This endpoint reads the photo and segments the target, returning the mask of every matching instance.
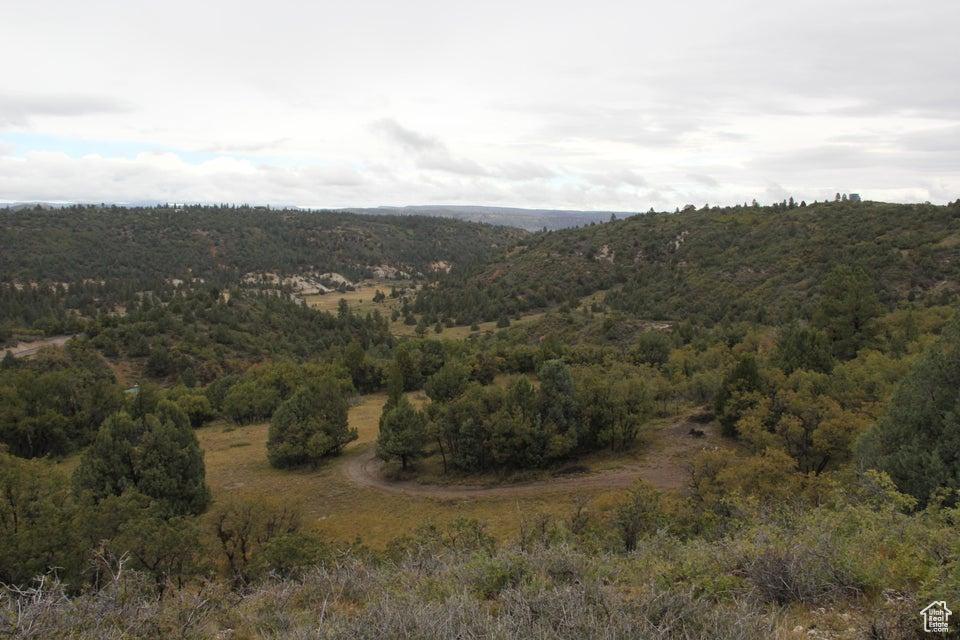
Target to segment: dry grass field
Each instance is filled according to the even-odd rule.
[[[363,313],[376,309],[388,316],[394,308],[399,309],[401,305],[399,299],[389,297],[391,285],[401,289],[411,286],[411,282],[403,281],[387,281],[371,280],[356,283],[354,291],[334,292],[321,295],[309,295],[304,298],[308,305],[323,311],[336,313],[340,299],[345,299],[353,310]],[[378,289],[388,296],[384,302],[380,303],[373,302],[373,298]]]
[[[519,485],[504,483],[503,477],[472,478],[470,484],[444,484],[438,455],[419,463],[422,471],[437,484],[421,485],[415,480],[390,481],[381,477],[379,463],[371,460],[385,393],[364,396],[349,412],[350,425],[358,429],[359,439],[348,446],[340,457],[328,461],[316,469],[278,470],[269,467],[265,450],[269,424],[238,426],[218,422],[196,431],[205,455],[207,478],[215,503],[234,499],[261,504],[294,504],[303,512],[305,525],[320,532],[333,541],[359,542],[380,549],[393,539],[426,524],[445,525],[459,518],[476,519],[486,524],[488,532],[501,541],[516,540],[521,528],[544,517],[569,518],[583,502],[588,512],[603,520],[638,476],[661,487],[676,488],[685,481],[687,459],[707,441],[688,437],[689,425],[683,419],[662,420],[652,425],[645,444],[634,452],[615,455],[599,453],[577,461],[577,470],[590,472],[554,477],[547,472],[526,477]],[[415,405],[425,401],[422,391],[409,395]],[[719,434],[708,435],[709,444],[719,443]],[[459,483],[464,479],[451,478],[448,482]]]
[[[364,396],[349,412],[350,425],[358,430],[358,440],[348,445],[340,457],[332,459],[315,469],[276,470],[267,463],[266,446],[269,423],[241,426],[220,420],[195,431],[205,454],[206,478],[215,502],[203,518],[214,518],[217,504],[237,500],[257,504],[294,505],[302,511],[305,525],[338,542],[360,542],[379,549],[393,539],[426,524],[445,525],[459,518],[476,519],[484,523],[488,532],[501,541],[515,540],[522,528],[545,516],[567,519],[582,505],[598,518],[605,518],[634,478],[641,475],[661,486],[676,484],[691,452],[683,439],[686,429],[676,418],[654,422],[637,452],[615,455],[600,451],[576,462],[577,470],[593,474],[553,477],[549,471],[527,473],[508,478],[494,474],[466,479],[444,475],[439,454],[418,462],[416,480],[384,481],[378,464],[370,462],[386,393]],[[308,302],[317,308],[335,313],[340,300],[345,298],[355,312],[364,313],[376,309],[387,317],[401,302],[389,298],[381,304],[371,301],[377,288],[389,294],[391,281],[362,283],[355,291],[310,297]],[[473,333],[468,327],[445,328],[439,337],[446,339],[463,339]],[[57,468],[69,477],[80,460],[78,454],[59,462]],[[390,324],[395,335],[413,335],[414,328],[399,321]],[[422,391],[407,394],[416,407],[428,402]],[[356,482],[356,469],[371,473],[368,482]],[[118,378],[125,381],[134,377],[129,370],[117,369]],[[480,331],[496,331],[495,322],[480,324]],[[515,322],[533,322],[544,314],[535,314]],[[398,465],[386,465],[389,476]]]
[[[320,295],[305,296],[306,303],[319,310],[331,313],[336,313],[341,299],[346,300],[353,313],[365,314],[376,310],[389,320],[394,310],[400,311],[402,303],[399,299],[388,297],[392,286],[402,289],[413,286],[409,281],[377,280],[357,282],[355,290],[342,293],[337,292]],[[429,327],[427,337],[436,337],[444,339],[458,340],[467,339],[471,334],[497,331],[496,321],[478,323],[478,330],[473,330],[468,326],[444,327],[441,333],[435,333],[433,327]],[[390,321],[390,332],[397,337],[415,337],[416,325],[406,325],[400,317],[398,321]],[[540,313],[525,316],[513,322],[522,324],[535,321],[544,315]],[[383,302],[376,303],[372,300],[378,289],[388,296]]]
[[[350,542],[358,539],[372,547],[381,548],[394,538],[429,523],[441,525],[455,521],[458,517],[478,519],[486,524],[488,532],[500,540],[508,540],[518,535],[522,522],[529,522],[540,515],[567,517],[575,511],[575,498],[584,493],[591,498],[589,508],[602,511],[613,504],[617,492],[601,488],[582,491],[565,488],[524,495],[486,495],[449,497],[425,497],[356,486],[343,469],[353,458],[368,452],[376,439],[379,416],[387,395],[377,394],[365,398],[350,411],[350,424],[358,429],[359,439],[348,446],[341,457],[330,461],[315,470],[275,470],[268,465],[266,454],[268,423],[237,427],[219,422],[202,428],[196,432],[205,453],[207,477],[215,502],[238,499],[255,503],[293,503],[303,511],[305,524],[334,540]]]

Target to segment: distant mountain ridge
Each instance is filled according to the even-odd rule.
[[[639,212],[542,209],[473,205],[428,205],[386,206],[375,207],[350,207],[329,209],[333,211],[339,211],[365,215],[390,216],[420,216],[450,218],[463,221],[521,228],[531,232],[569,228],[607,221],[613,216],[619,218],[628,217]],[[38,202],[18,202],[0,205],[0,210],[5,208],[13,211],[36,210],[50,210],[70,207],[74,204]],[[161,202],[144,201],[115,205],[125,208],[151,208],[165,205]],[[252,207],[252,208],[277,210],[292,209],[319,211],[319,209],[275,206]],[[174,205],[183,208],[194,208],[201,205]]]
[[[517,227],[533,232],[544,230],[555,230],[586,225],[610,220],[612,216],[621,218],[634,215],[638,212],[565,210],[553,209],[527,209],[523,208],[467,205],[421,205],[417,206],[387,206],[372,208],[348,208],[344,211],[363,214],[390,215],[418,215],[434,217],[445,217],[474,222]]]

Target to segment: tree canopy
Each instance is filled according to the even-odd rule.
[[[409,462],[422,456],[427,439],[426,422],[422,413],[414,407],[405,396],[401,395],[395,403],[385,406],[379,422],[379,433],[376,444],[377,455],[384,460],[400,459],[403,470],[408,467]]]
[[[939,340],[929,348],[897,386],[886,413],[866,436],[861,446],[865,454],[882,470],[887,472],[902,491],[916,497],[922,505],[941,489],[960,490],[960,313]]]
[[[303,385],[296,389],[291,396],[278,407],[271,420],[267,444],[268,458],[271,465],[277,468],[284,468],[309,464],[315,467],[326,457],[338,454],[344,446],[358,437],[357,430],[348,427],[348,405],[343,388],[351,383],[327,375]]]
[[[136,491],[159,502],[168,516],[198,514],[205,510],[210,499],[210,491],[206,484],[203,455],[187,415],[173,402],[161,399],[154,412],[135,418],[125,413],[109,417],[101,426],[93,443],[84,453],[73,477],[75,492],[96,502],[113,495],[118,496],[127,491]]]

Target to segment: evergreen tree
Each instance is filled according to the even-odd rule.
[[[280,405],[272,418],[267,443],[268,459],[274,468],[286,468],[310,463],[314,468],[325,457],[338,454],[344,446],[358,437],[356,429],[348,428],[348,404],[339,382],[329,375],[311,384],[298,388],[289,399]]]
[[[404,391],[411,391],[421,388],[423,383],[421,361],[422,357],[420,351],[408,343],[404,343],[397,348],[394,355],[394,365],[400,374]]]
[[[448,403],[464,393],[469,382],[469,371],[464,365],[454,362],[443,365],[437,372],[428,379],[424,386],[425,393],[435,403]]]
[[[881,307],[876,294],[873,283],[862,267],[852,268],[846,265],[838,265],[823,283],[823,291],[817,308],[814,314],[814,322],[825,330],[832,342],[834,355],[841,360],[848,360],[854,358],[858,350],[868,343],[872,335],[872,321],[881,313]]]
[[[210,493],[205,481],[203,453],[191,428],[188,416],[174,403],[162,400],[157,406],[155,413],[148,413],[137,420],[124,413],[108,418],[102,425],[93,443],[84,454],[73,476],[74,491],[97,502],[111,495],[119,495],[131,489],[156,500],[167,516],[198,514],[204,511],[210,499]]]
[[[481,471],[487,469],[491,462],[490,447],[491,436],[488,423],[481,414],[473,412],[462,415],[456,427],[456,446],[453,450],[455,466],[464,471]],[[529,455],[538,456],[539,452],[533,452]]]
[[[75,505],[70,499],[69,485],[52,463],[46,460],[25,460],[9,454],[0,447],[0,538],[0,584],[25,584],[30,580],[49,571],[51,567],[57,567],[59,576],[68,579],[78,574],[82,564],[79,541],[74,526]]]
[[[777,349],[774,359],[775,363],[788,375],[799,369],[803,369],[823,373],[830,373],[834,364],[830,342],[826,334],[822,331],[795,323],[782,330],[777,345]]]
[[[401,367],[395,363],[390,366],[387,378],[387,400],[384,409],[385,410],[396,405],[404,395],[404,375]]]
[[[369,393],[378,389],[382,383],[382,372],[375,364],[370,361],[360,341],[354,339],[345,347],[342,362],[349,372],[355,389],[361,393]]]
[[[545,457],[550,460],[564,457],[577,447],[580,424],[580,414],[573,379],[569,368],[561,359],[545,361],[537,373],[540,380],[539,401],[539,410],[543,432]]]
[[[205,469],[202,451],[187,415],[177,404],[167,401],[160,401],[155,414],[146,419],[151,423],[140,442],[141,465],[142,471],[136,488],[143,494],[157,500],[168,508],[168,512],[173,515],[198,514],[204,511],[210,499],[210,492],[205,482]]]
[[[738,361],[736,366],[726,377],[717,393],[714,403],[714,410],[721,424],[723,435],[731,437],[737,435],[736,424],[745,412],[757,402],[762,386],[762,382],[755,356],[751,354],[744,354]]]
[[[376,452],[379,457],[385,460],[397,459],[401,461],[402,469],[407,469],[409,461],[421,457],[428,438],[425,419],[421,412],[415,409],[410,403],[405,396],[400,396],[399,400],[392,406],[385,407],[380,419],[380,430],[376,445]]]

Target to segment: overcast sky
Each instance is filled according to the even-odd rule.
[[[956,41],[960,12],[958,0],[822,0],[529,1],[213,0],[120,1],[32,0],[6,3],[0,23],[0,201],[161,202],[241,203],[327,207],[434,204],[467,204],[630,211],[673,210],[675,206],[831,198],[837,192],[857,192],[873,200],[944,203],[960,197],[960,79]]]

